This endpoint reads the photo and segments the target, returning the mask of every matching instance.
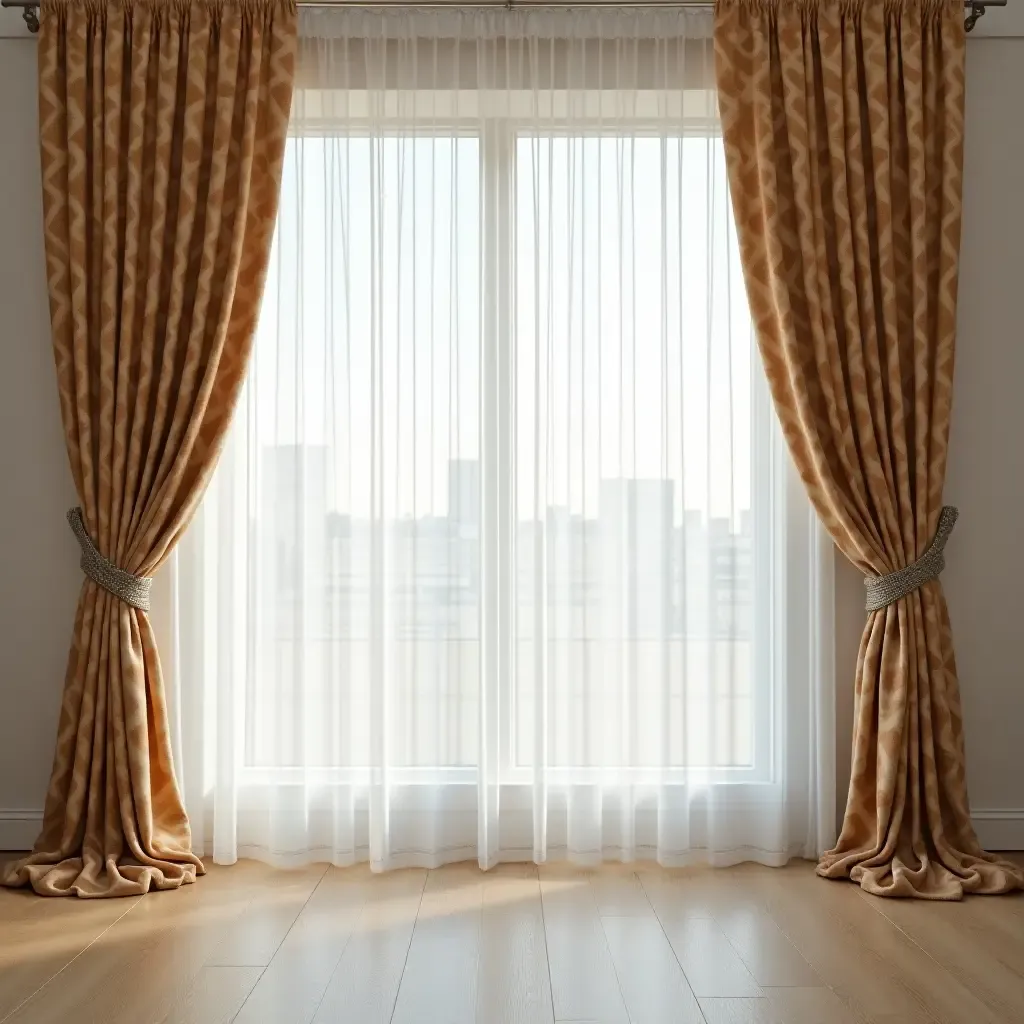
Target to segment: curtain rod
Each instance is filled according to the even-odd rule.
[[[520,10],[524,9],[565,8],[706,8],[714,6],[713,0],[645,0],[620,2],[595,0],[588,2],[575,2],[568,0],[553,3],[546,0],[472,0],[468,2],[417,2],[413,0],[364,0],[360,2],[345,0],[297,0],[297,6],[336,8],[413,8],[446,9],[459,8]],[[970,32],[989,7],[1006,7],[1009,0],[964,0],[966,32]],[[30,32],[37,33],[39,29],[39,0],[0,0],[0,8],[22,8],[22,16]]]

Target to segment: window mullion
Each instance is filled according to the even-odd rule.
[[[512,323],[513,319],[513,215],[512,190],[515,131],[507,120],[489,120],[483,125],[481,143],[482,248],[481,457],[481,556],[483,569],[481,583],[481,772],[495,780],[506,775],[511,762],[514,592],[514,504]]]

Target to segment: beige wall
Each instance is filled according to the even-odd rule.
[[[958,645],[968,742],[970,794],[984,836],[989,843],[1024,848],[1024,675],[1017,647],[1024,582],[1024,551],[1013,531],[1024,507],[1024,399],[1018,393],[1024,374],[1019,282],[1024,256],[1024,40],[1020,39],[971,39],[968,50],[968,124],[960,329],[957,387],[947,500],[960,505],[962,517],[949,551],[946,582]],[[64,520],[64,511],[74,500],[61,434],[48,336],[36,143],[35,44],[31,39],[0,39],[0,346],[0,620],[0,846],[31,842],[45,792],[68,641],[78,586],[77,549]],[[853,670],[863,617],[863,587],[857,574],[840,558],[836,574],[836,608],[838,805],[844,804],[849,768]],[[987,18],[990,32],[1001,12],[993,11]]]
[[[36,46],[31,39],[0,40],[0,472],[0,733],[0,831],[32,829],[18,824],[17,811],[41,808],[48,778],[67,651],[79,581],[75,543],[62,517],[75,498],[64,450],[49,337],[41,222],[35,86]]]
[[[1024,547],[1017,541],[1024,518],[1024,179],[1024,39],[981,39],[968,46],[968,112],[965,163],[966,186],[956,383],[946,500],[959,506],[963,518],[949,547],[946,587],[955,634],[967,734],[970,795],[983,839],[995,846],[1016,837],[1012,848],[1024,849]],[[1015,16],[1024,21],[1024,4],[1014,1]],[[999,811],[1015,812],[1016,817],[1000,818]],[[994,23],[998,12],[992,10],[985,18]]]

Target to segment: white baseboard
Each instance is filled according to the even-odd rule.
[[[1016,809],[977,809],[972,812],[972,818],[981,846],[988,851],[1024,851],[1024,808]]]
[[[1024,851],[1024,808],[1018,809],[978,809],[971,814],[979,840],[983,848],[990,851]],[[41,809],[0,809],[0,851],[22,851],[31,849],[41,829],[43,813]]]
[[[41,830],[43,815],[42,809],[8,809],[0,808],[0,851],[26,851],[31,850]]]

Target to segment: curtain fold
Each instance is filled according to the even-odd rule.
[[[192,516],[215,464],[244,376],[261,297],[274,226],[294,67],[295,10],[287,0],[210,0],[196,5],[165,0],[44,0],[39,43],[39,104],[48,284],[58,385],[69,458],[88,533],[103,556],[133,575],[150,576],[163,564]],[[30,857],[0,868],[0,883],[31,886],[42,895],[119,896],[180,886],[204,870],[191,847],[190,827],[174,774],[160,661],[148,616],[86,579],[78,604],[42,832]]]
[[[750,304],[776,411],[813,505],[839,548],[867,575],[886,575],[921,558],[935,535],[941,508],[952,394],[962,179],[965,43],[961,0],[719,0],[715,29],[717,80],[730,183]],[[980,849],[968,811],[961,707],[950,624],[941,584],[935,580],[868,617],[858,657],[851,785],[839,844],[818,863],[819,875],[851,879],[876,895],[958,899],[966,892],[997,893],[1024,886],[1024,872]]]
[[[282,863],[369,860],[375,869],[458,860],[632,860],[780,863],[827,848],[833,811],[829,687],[817,688],[814,521],[802,490],[792,488],[754,345],[732,222],[714,92],[711,13],[703,11],[304,11],[277,235],[250,374],[217,476],[178,556],[178,641],[184,786],[197,846],[224,863],[244,855]]]

